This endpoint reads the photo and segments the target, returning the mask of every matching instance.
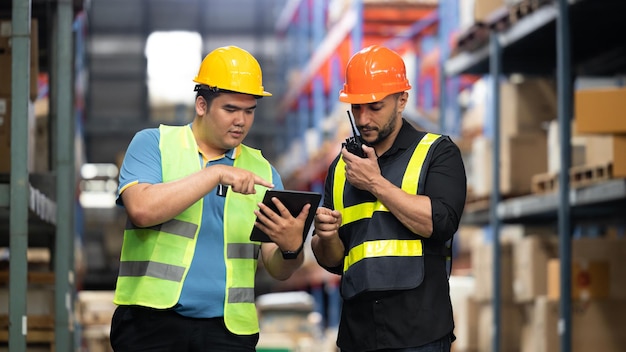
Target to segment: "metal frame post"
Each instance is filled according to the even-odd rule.
[[[29,209],[28,205],[29,193],[28,162],[28,113],[30,72],[31,20],[31,0],[12,0],[12,44],[13,48],[11,68],[12,79],[11,86],[11,159],[10,188],[10,236],[9,303],[9,351],[21,352],[26,350],[27,319],[26,310],[26,296],[28,283],[27,276],[28,220]]]
[[[353,54],[361,50],[363,43],[363,10],[364,12],[363,5],[363,0],[354,0],[352,6],[354,7],[357,17],[355,25],[351,31],[352,49]]]
[[[55,268],[55,351],[73,351],[73,339],[70,329],[70,313],[73,309],[74,287],[73,253],[75,235],[74,224],[75,194],[75,164],[74,160],[75,122],[73,108],[73,17],[73,5],[71,0],[57,0],[55,16],[53,23],[53,68],[54,75],[50,77],[56,102],[53,106],[57,123],[55,132],[56,138],[55,163],[56,167],[57,211],[54,264]]]
[[[501,303],[500,286],[501,276],[500,261],[501,253],[499,237],[501,222],[498,216],[497,211],[500,200],[500,175],[499,171],[500,151],[500,78],[502,74],[502,56],[500,43],[496,32],[491,32],[489,45],[490,53],[489,69],[491,78],[490,83],[490,89],[492,101],[489,107],[491,113],[493,125],[492,129],[493,143],[492,176],[493,185],[490,202],[490,222],[492,233],[493,255],[493,319],[492,323],[493,339],[493,344],[492,351],[497,352],[500,350]]]
[[[449,8],[447,0],[439,1],[438,10],[439,23],[438,27],[439,47],[439,75],[438,79],[439,89],[438,95],[439,103],[439,133],[446,133],[446,113],[448,109],[447,86],[448,79],[445,73],[445,63],[448,58],[448,23],[446,15],[447,11]]]
[[[569,5],[567,0],[558,0],[557,35],[557,85],[560,156],[560,164],[558,197],[559,201],[558,216],[560,271],[560,301],[559,308],[560,316],[558,326],[561,350],[563,352],[571,352],[571,226],[571,209],[569,197],[570,189],[570,183],[569,172],[571,164],[571,121],[573,113],[572,108],[573,95],[572,88],[571,54],[570,39]]]

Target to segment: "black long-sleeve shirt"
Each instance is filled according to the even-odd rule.
[[[445,256],[425,255],[424,260],[425,277],[421,285],[414,289],[363,293],[343,303],[338,339],[338,346],[346,351],[368,351],[391,348],[402,348],[420,346],[436,340],[452,333],[454,326],[449,291],[448,276]],[[432,237],[423,240],[425,247],[431,241],[444,242],[452,238],[458,228],[465,202],[467,184],[465,170],[459,149],[449,138],[445,138],[435,146],[429,161],[428,170],[424,186],[424,194],[431,199],[433,227]],[[425,132],[417,131],[404,119],[403,125],[391,148],[377,159],[382,170],[394,167],[395,156],[405,151],[424,136]],[[332,198],[333,171],[338,159],[331,164],[325,184],[324,206],[334,210]],[[342,268],[327,268],[331,272],[340,273]]]

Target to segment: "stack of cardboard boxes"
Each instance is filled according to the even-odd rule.
[[[576,133],[586,138],[586,144],[585,158],[587,164],[612,164],[612,177],[617,178],[626,177],[626,114],[626,87],[607,87],[606,88],[582,89],[575,92],[575,107],[574,111],[576,123]]]
[[[545,123],[556,118],[556,88],[554,82],[548,79],[538,78],[528,78],[515,81],[502,81],[500,85],[500,113],[498,117],[500,124],[500,160],[499,164],[500,184],[500,191],[503,196],[517,196],[531,193],[531,176],[540,173],[545,173],[547,169],[547,134]],[[481,198],[490,195],[493,187],[492,175],[493,165],[493,141],[492,137],[494,117],[483,113],[483,120],[474,124],[483,127],[484,134],[473,137],[470,166],[472,174],[468,184],[471,196]],[[472,109],[466,112],[467,116],[471,116],[474,109],[485,112],[487,110],[478,102]],[[485,96],[482,105],[487,100]]]
[[[549,233],[527,231],[516,238],[501,241],[500,281],[500,351],[523,352],[547,352],[560,350],[559,324],[560,286],[558,235]],[[622,351],[626,341],[626,336],[622,333],[626,328],[626,286],[621,269],[626,266],[626,239],[617,237],[604,236],[596,238],[577,238],[572,240],[571,293],[572,352],[580,352],[594,350],[609,352]],[[493,351],[493,244],[485,241],[475,241],[472,251],[472,271],[475,282],[474,291],[467,299],[466,315],[457,319],[457,328],[472,332],[463,336],[468,339],[457,344],[455,352]],[[476,329],[462,328],[472,326]]]
[[[114,291],[89,291],[83,290],[78,293],[78,298],[76,302],[76,319],[82,328],[81,339],[84,350],[91,352],[111,352],[112,348],[110,344],[109,336],[111,320],[116,307],[113,301]]]
[[[26,334],[27,350],[31,352],[54,351],[55,306],[54,301],[54,295],[55,274],[49,270],[50,266],[50,252],[48,248],[30,247],[27,252],[28,271],[27,278],[26,307]],[[9,327],[10,321],[9,316],[11,304],[9,297],[9,285],[10,281],[9,262],[10,257],[8,248],[0,248],[0,352],[8,351],[9,339]]]

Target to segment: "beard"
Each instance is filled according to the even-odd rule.
[[[397,114],[396,110],[397,104],[393,110],[388,119],[387,123],[378,130],[377,128],[378,132],[377,138],[373,141],[367,144],[370,146],[374,146],[382,142],[388,138],[392,134],[396,127],[398,119],[397,120],[396,114]]]

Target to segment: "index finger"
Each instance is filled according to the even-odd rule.
[[[256,175],[255,175],[254,179],[254,183],[258,185],[264,186],[271,189],[272,188],[276,187],[275,186],[274,184]]]

